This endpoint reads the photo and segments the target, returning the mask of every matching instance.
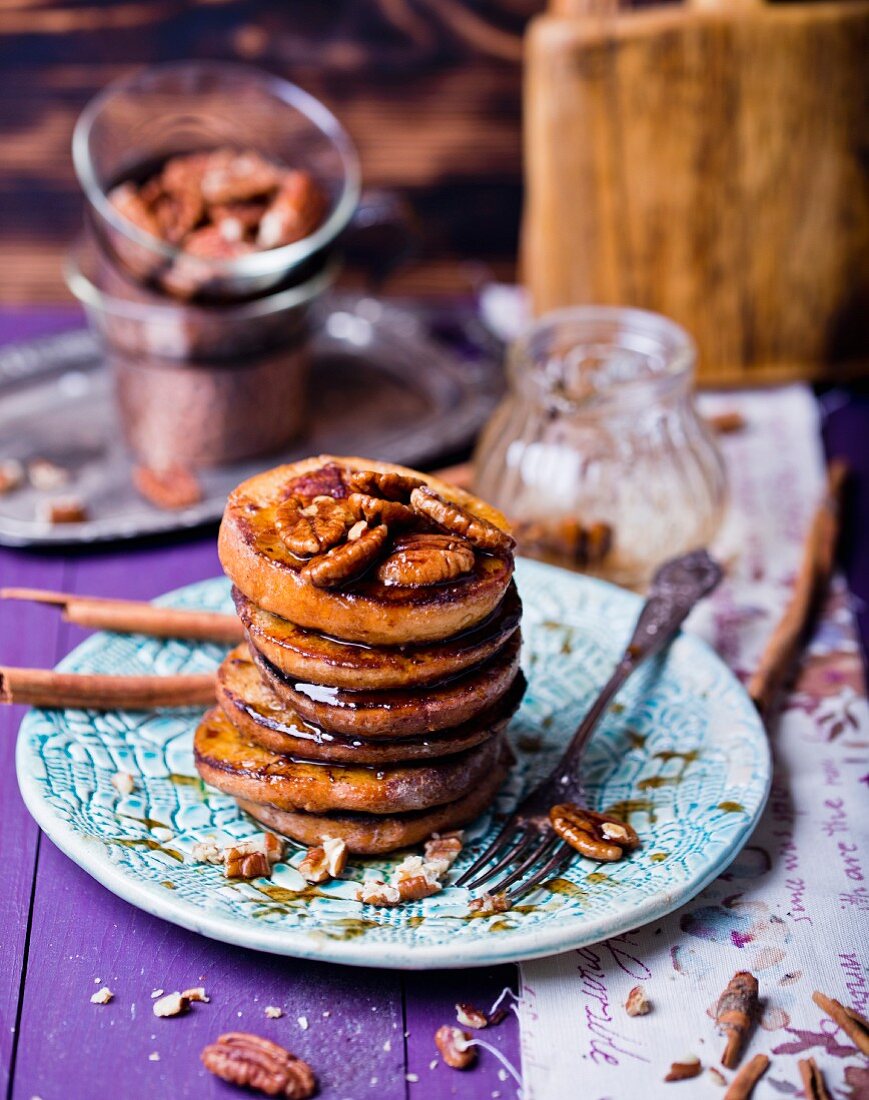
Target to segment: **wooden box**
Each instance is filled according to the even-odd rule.
[[[590,302],[635,305],[662,312],[683,324],[698,339],[701,382],[736,384],[794,378],[839,378],[869,369],[869,4],[866,0],[765,4],[748,0],[618,11],[606,6],[590,11],[578,0],[560,0],[550,12],[533,20],[527,36],[524,102],[526,201],[523,229],[523,274],[538,313],[566,305]]]

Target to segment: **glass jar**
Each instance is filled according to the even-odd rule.
[[[481,436],[474,459],[474,491],[500,509],[512,520],[521,552],[558,564],[598,575],[624,585],[643,586],[661,560],[710,543],[721,521],[725,496],[724,470],[718,451],[694,405],[692,384],[696,354],[692,338],[677,324],[652,312],[616,307],[581,306],[550,313],[532,326],[511,348],[507,363],[509,392]]]

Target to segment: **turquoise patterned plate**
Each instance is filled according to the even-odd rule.
[[[275,868],[273,879],[230,884],[219,868],[185,859],[197,840],[241,838],[258,831],[229,798],[206,788],[195,775],[191,747],[197,711],[131,712],[31,711],[18,735],[17,772],[24,800],[37,822],[61,849],[111,891],[152,914],[216,939],[274,953],[391,969],[475,966],[552,954],[601,940],[662,917],[695,895],[732,860],[752,831],[766,800],[771,761],[764,730],[746,694],[721,661],[699,639],[683,634],[663,657],[640,670],[618,697],[586,752],[586,781],[593,806],[627,814],[642,838],[642,848],[620,863],[599,865],[578,857],[567,873],[505,915],[470,916],[467,890],[450,887],[430,898],[389,910],[357,903],[356,881],[390,867],[387,859],[352,864],[343,881],[308,889],[296,870],[301,852]],[[498,799],[496,813],[508,812],[529,784],[548,770],[621,651],[639,608],[639,597],[603,583],[530,561],[519,561],[516,574],[525,609],[524,666],[531,686],[509,732],[519,761]],[[100,633],[84,642],[60,666],[68,671],[114,673],[196,672],[213,668],[222,657],[219,647]],[[174,606],[230,610],[229,585],[221,578],[180,589],[161,601]],[[455,879],[495,826],[491,814],[466,831],[466,848],[451,877]],[[137,777],[133,795],[119,796],[109,780],[120,769]]]

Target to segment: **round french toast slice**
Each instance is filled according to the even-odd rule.
[[[288,678],[350,690],[379,690],[398,689],[441,681],[480,664],[495,654],[518,629],[521,618],[522,606],[515,584],[512,580],[504,597],[491,614],[471,628],[443,641],[420,645],[374,646],[345,641],[303,628],[257,606],[236,588],[232,592],[237,612],[250,642],[276,668]]]
[[[504,516],[469,493],[407,468],[365,459],[324,455],[269,470],[245,481],[229,495],[217,542],[222,567],[235,586],[255,605],[301,627],[344,640],[376,645],[422,644],[451,637],[480,623],[501,603],[513,573],[513,542]]]
[[[271,805],[239,799],[239,807],[269,829],[303,846],[317,846],[327,837],[342,838],[351,854],[362,856],[376,856],[420,844],[436,832],[441,833],[468,825],[486,811],[495,798],[509,768],[509,756],[505,753],[472,790],[460,798],[433,808],[412,813],[381,816],[366,814],[340,813],[324,815],[282,810]]]
[[[250,653],[265,682],[284,703],[305,719],[323,729],[373,740],[433,733],[466,723],[496,704],[510,688],[518,674],[522,635],[516,633],[509,638],[500,651],[476,668],[437,684],[386,691],[349,691],[316,684],[307,684],[288,679],[251,646]]]
[[[246,740],[221,710],[215,707],[204,715],[194,735],[194,756],[197,769],[204,782],[233,797],[272,805],[279,809],[322,813],[344,810],[376,814],[390,814],[430,808],[462,797],[481,781],[501,756],[503,740],[496,736],[463,753],[433,763],[400,765],[379,768],[310,762],[271,752]]]
[[[325,731],[306,721],[291,708],[287,707],[262,679],[244,644],[229,653],[218,669],[216,687],[218,705],[245,739],[270,751],[303,759],[351,764],[378,765],[436,759],[466,751],[503,731],[521,701],[526,686],[521,673],[505,696],[491,708],[467,723],[441,733],[404,738],[400,737],[375,741]]]

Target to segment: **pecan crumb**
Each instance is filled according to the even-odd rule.
[[[323,838],[320,846],[309,848],[297,868],[302,876],[306,881],[316,884],[325,882],[340,875],[346,867],[348,854],[345,842],[341,838],[327,837]]]
[[[111,783],[118,793],[122,795],[128,795],[132,793],[135,788],[135,782],[134,778],[130,773],[123,771],[117,771],[111,778]]]
[[[39,511],[40,518],[45,522],[54,525],[84,523],[88,518],[88,509],[84,502],[78,497],[70,496],[52,500],[43,504]]]
[[[24,476],[24,469],[21,463],[14,459],[11,459],[0,462],[0,496],[19,488],[23,484]]]
[[[283,1017],[283,1010],[279,1007],[270,1005],[265,1007],[264,1012],[265,1016],[270,1019],[277,1019]]]
[[[670,1070],[663,1080],[667,1082],[679,1081],[696,1077],[702,1072],[702,1064],[699,1059],[694,1055],[686,1055],[678,1061],[672,1063]]]
[[[160,509],[171,511],[189,507],[199,502],[202,497],[202,490],[199,481],[194,473],[179,464],[173,464],[161,469],[138,465],[133,472],[133,483],[140,495]]]
[[[108,987],[102,987],[91,995],[90,1002],[94,1004],[104,1005],[110,1002],[113,998],[113,993]]]
[[[445,1063],[450,1067],[456,1069],[466,1069],[472,1065],[476,1058],[477,1052],[470,1034],[453,1025],[442,1025],[435,1034],[435,1043]]]
[[[707,1073],[714,1083],[720,1087],[725,1087],[727,1083],[725,1076],[714,1066],[709,1066],[707,1069]]]
[[[28,465],[28,474],[31,485],[39,491],[55,491],[70,483],[70,474],[68,470],[49,460],[38,458],[31,461]]]
[[[468,1027],[476,1029],[482,1029],[487,1027],[489,1022],[486,1014],[479,1009],[472,1005],[467,1003],[458,1003],[456,1006],[456,1014],[458,1023],[464,1027]]]
[[[505,892],[493,893],[485,892],[469,902],[469,910],[486,916],[509,911],[513,906]]]
[[[206,994],[205,988],[201,986],[199,987],[192,987],[181,992],[181,997],[191,1002],[204,1003],[210,1003],[210,999]]]
[[[152,1006],[153,1013],[156,1017],[165,1018],[173,1017],[184,1013],[188,1010],[190,1002],[187,997],[176,991],[162,997],[154,1002]]]
[[[271,1096],[281,1096],[289,1100],[307,1100],[315,1094],[317,1086],[315,1075],[308,1064],[277,1044],[256,1035],[236,1032],[221,1035],[215,1042],[205,1047],[201,1054],[201,1061],[211,1073],[232,1084],[257,1090]]]
[[[461,830],[442,834],[434,833],[424,846],[424,860],[430,862],[445,861],[448,867],[452,865],[461,853],[463,845]]]
[[[223,864],[226,878],[250,879],[257,877],[270,877],[273,865],[283,859],[284,843],[273,834],[265,832],[235,844],[222,847],[213,842],[196,842],[191,849],[191,857],[193,861],[219,865]]]
[[[643,986],[637,985],[630,990],[625,1005],[625,1010],[630,1017],[648,1014],[651,1008],[651,1004],[646,994]]]

